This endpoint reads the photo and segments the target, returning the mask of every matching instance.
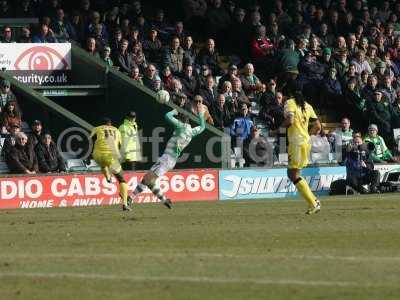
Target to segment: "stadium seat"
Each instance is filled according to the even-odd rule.
[[[68,159],[66,162],[67,170],[70,172],[86,172],[88,169],[86,165],[83,160],[79,159]]]
[[[237,163],[241,169],[243,167],[245,163],[245,159],[243,157],[242,153],[242,149],[239,147],[235,147],[233,152],[231,156],[231,168],[236,168]]]
[[[6,163],[2,161],[0,161],[0,174],[5,174],[9,173],[9,169]]]
[[[86,163],[87,170],[90,171],[97,172],[101,171],[101,167],[92,159],[89,164]]]
[[[321,153],[311,153],[311,162],[314,164],[326,164],[330,163],[330,158],[329,154],[331,153],[319,152]]]
[[[68,152],[60,152],[60,154],[65,160],[74,159],[77,157]]]
[[[288,153],[279,153],[278,158],[278,164],[283,165],[288,165]]]
[[[338,163],[336,153],[329,153],[329,159],[330,163],[334,163],[334,164]]]

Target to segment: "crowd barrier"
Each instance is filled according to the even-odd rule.
[[[175,170],[160,178],[160,189],[175,202],[228,200],[251,199],[271,199],[285,197],[296,196],[297,192],[294,186],[288,179],[286,175],[286,168],[275,168],[271,169],[235,169],[227,170],[209,169]],[[104,176],[98,173],[86,173],[82,174],[68,174],[4,177],[0,179],[0,209],[27,208],[76,207],[86,206],[115,205],[120,203],[120,198],[118,194],[118,183],[114,180],[110,184],[105,180]],[[302,175],[308,182],[312,190],[318,195],[328,195],[330,185],[334,180],[346,178],[346,169],[340,166],[307,167],[302,171]],[[145,172],[125,172],[130,192],[133,191]],[[388,172],[400,171],[400,164],[385,164],[376,166],[383,179]],[[157,202],[157,198],[147,189],[134,200],[138,203],[144,203]]]

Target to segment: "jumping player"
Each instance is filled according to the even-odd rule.
[[[304,199],[306,200],[309,206],[309,207],[305,214],[314,214],[319,212],[321,208],[320,202],[312,192],[308,184],[300,175],[301,169],[307,166],[309,154],[311,149],[310,138],[308,130],[310,122],[312,126],[310,131],[314,133],[321,129],[321,125],[316,115],[312,106],[305,101],[302,93],[300,90],[296,90],[294,94],[294,98],[289,99],[286,103],[284,108],[285,114],[285,120],[283,125],[287,127],[288,145],[288,157],[289,163],[287,172],[288,176]]]
[[[163,154],[144,176],[140,184],[139,183],[133,193],[133,199],[147,187],[151,190],[154,195],[167,207],[171,210],[172,204],[171,200],[167,198],[160,189],[157,182],[157,179],[174,168],[180,155],[184,149],[191,141],[193,137],[203,132],[205,128],[204,109],[203,105],[200,103],[198,108],[200,125],[196,127],[192,128],[187,117],[182,114],[178,114],[177,110],[172,110],[165,115],[166,121],[174,127],[174,131],[172,136],[169,140]]]
[[[96,127],[92,130],[91,137],[94,141],[93,158],[100,167],[107,181],[111,182],[112,173],[116,178],[120,185],[120,196],[122,200],[122,210],[130,210],[130,204],[131,200],[128,196],[128,186],[123,176],[122,169],[120,163],[121,134],[117,128],[113,126],[111,121],[108,117],[103,120],[103,125]]]

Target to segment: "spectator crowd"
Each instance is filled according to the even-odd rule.
[[[353,142],[353,135],[366,135],[364,141],[375,144],[374,162],[395,161],[398,141],[393,134],[393,129],[400,127],[400,1],[335,0],[283,0],[263,1],[181,0],[182,14],[168,9],[174,1],[159,6],[138,0],[119,1],[83,0],[74,7],[61,0],[26,0],[18,2],[1,0],[0,17],[27,17],[40,16],[40,25],[23,27],[17,36],[12,27],[4,26],[1,43],[22,42],[46,43],[73,41],[86,49],[89,54],[124,73],[138,83],[154,91],[167,90],[174,102],[196,115],[198,102],[206,106],[206,119],[208,123],[230,134],[232,138],[232,146],[248,145],[251,138],[259,135],[259,128],[265,136],[276,131],[283,121],[285,101],[291,96],[291,86],[301,87],[304,94],[320,115],[326,116],[330,122],[341,122],[340,128],[328,132],[323,130],[312,139],[314,151],[332,151],[334,143],[343,145],[343,155],[348,144]],[[1,86],[2,129],[10,131],[19,118],[18,106],[5,87]]]

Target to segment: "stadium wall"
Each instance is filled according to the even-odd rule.
[[[286,176],[286,168],[276,168],[272,169],[234,169],[230,170],[210,169],[194,169],[176,170],[168,173],[160,179],[160,188],[175,202],[206,201],[252,199],[269,199],[296,196],[297,192]],[[120,204],[117,182],[108,183],[100,173],[82,173],[84,174],[20,176],[6,177],[0,178],[0,209],[31,208],[76,207],[89,206],[106,206]],[[331,182],[338,179],[345,178],[346,172],[344,167],[332,166],[334,167],[311,167],[303,170],[303,175],[310,184],[313,191],[319,195],[325,195],[329,193],[329,187]],[[144,174],[144,172],[126,172],[127,181],[129,186],[129,190],[133,190]],[[383,179],[389,173],[400,169],[400,164],[376,165]],[[156,198],[147,190],[136,199],[136,203],[148,203],[157,202]]]

